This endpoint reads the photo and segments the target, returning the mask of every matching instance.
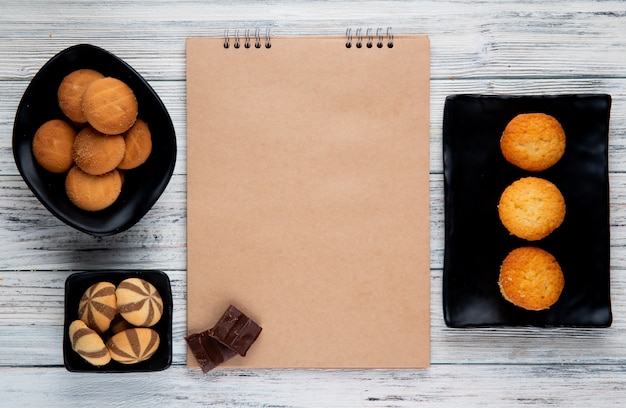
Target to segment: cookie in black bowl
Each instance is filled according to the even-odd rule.
[[[97,236],[112,235],[126,230],[136,224],[153,206],[166,188],[174,169],[176,158],[176,137],[171,119],[162,101],[146,80],[128,64],[104,49],[89,44],[82,44],[65,49],[48,61],[34,77],[27,88],[17,109],[13,132],[13,153],[18,170],[29,187],[42,204],[55,216],[68,225],[83,232]],[[57,97],[57,91],[65,76],[80,69],[94,70],[106,77],[117,78],[133,90],[138,108],[137,118],[148,124],[151,133],[152,149],[146,161],[137,168],[123,172],[123,182],[119,196],[109,207],[95,211],[88,211],[77,207],[68,197],[65,186],[66,173],[53,173],[43,168],[34,157],[32,145],[35,132],[45,123],[54,119],[67,120],[60,108]]]
[[[65,284],[65,314],[63,348],[64,364],[67,370],[73,372],[105,372],[110,373],[159,371],[168,368],[172,361],[172,318],[173,306],[170,282],[168,276],[160,271],[147,270],[133,271],[117,270],[113,271],[95,271],[74,273],[67,278]],[[146,332],[153,330],[152,338],[158,338],[158,346],[147,345],[141,349],[146,350],[153,347],[153,353],[143,361],[129,363],[128,357],[120,353],[112,358],[108,357],[104,360],[91,359],[92,363],[73,349],[70,334],[70,326],[79,319],[80,313],[81,299],[88,289],[94,285],[104,283],[119,290],[122,282],[128,282],[136,278],[150,284],[160,297],[162,304],[161,316],[156,323],[146,328],[137,326],[124,319],[123,308],[119,308],[115,321],[119,318],[125,325],[123,329],[108,328],[100,333],[88,330],[90,337],[94,339],[100,338],[106,353],[113,354],[109,341],[120,333],[125,337],[124,330],[134,330],[139,328]],[[104,294],[91,293],[89,297],[102,299]],[[91,319],[85,319],[88,325],[92,325]]]

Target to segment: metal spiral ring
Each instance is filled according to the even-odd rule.
[[[235,49],[241,48],[240,47],[240,39],[239,30],[237,29],[235,33],[235,38],[234,45],[233,45]]]
[[[224,48],[227,49],[228,49],[230,45],[229,40],[229,30],[227,29],[224,34]]]
[[[246,49],[250,48],[250,39],[251,41],[250,35],[250,31],[251,30],[247,29],[245,31],[245,39],[244,46]]]
[[[271,42],[270,29],[268,28],[266,29],[265,42],[265,48],[267,48],[267,49],[271,48]]]
[[[378,38],[377,46],[378,48],[382,48],[383,46],[384,38],[381,28],[378,28],[376,34]]]

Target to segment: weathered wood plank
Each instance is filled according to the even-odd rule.
[[[156,406],[219,407],[402,407],[495,407],[499,408],[524,406],[533,407],[561,406],[574,407],[621,407],[626,396],[626,370],[619,366],[590,365],[572,366],[503,366],[483,365],[457,366],[443,365],[420,371],[410,370],[218,370],[205,375],[199,370],[188,370],[182,367],[173,367],[165,371],[145,374],[88,375],[66,372],[62,367],[43,370],[38,368],[0,369],[2,378],[3,402],[7,406],[121,406],[147,407]]]
[[[69,2],[53,8],[46,2],[30,2],[31,7],[25,7],[17,1],[4,1],[0,6],[0,15],[6,16],[0,29],[0,37],[12,40],[0,48],[0,61],[21,60],[22,69],[6,69],[0,64],[0,78],[28,79],[50,55],[67,46],[86,41],[111,49],[152,79],[159,76],[184,79],[184,39],[189,36],[222,36],[226,28],[270,27],[275,35],[343,35],[347,27],[392,26],[396,33],[428,33],[432,40],[432,65],[435,78],[466,77],[520,77],[625,76],[619,68],[626,66],[626,54],[617,52],[607,52],[607,45],[616,50],[626,48],[626,39],[617,28],[626,18],[626,5],[619,1],[577,3],[577,8],[566,1],[538,2],[457,2],[363,1],[357,7],[349,0],[327,3],[318,1],[302,2],[277,1],[267,2],[236,2],[232,3],[192,1],[177,3],[175,10],[168,1],[122,1],[96,7],[89,1]]]

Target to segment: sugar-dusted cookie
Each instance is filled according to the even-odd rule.
[[[86,173],[93,175],[101,175],[116,169],[123,158],[125,153],[125,144],[123,135],[108,135],[100,132],[88,126],[82,129],[76,136],[73,147],[73,158],[77,166]]]
[[[68,197],[73,204],[82,209],[88,211],[99,211],[108,207],[114,203],[120,195],[122,186],[122,177],[117,169],[102,175],[91,175],[84,172],[75,165],[68,173],[66,177],[65,186]]]

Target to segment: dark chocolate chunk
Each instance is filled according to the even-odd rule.
[[[208,330],[200,333],[192,334],[185,339],[190,348],[190,349],[200,366],[203,372],[206,373],[226,361],[235,356],[237,353],[210,336]]]
[[[255,341],[259,335],[262,329],[259,325],[231,304],[213,328],[209,329],[209,335],[240,355],[245,356],[249,348]]]

